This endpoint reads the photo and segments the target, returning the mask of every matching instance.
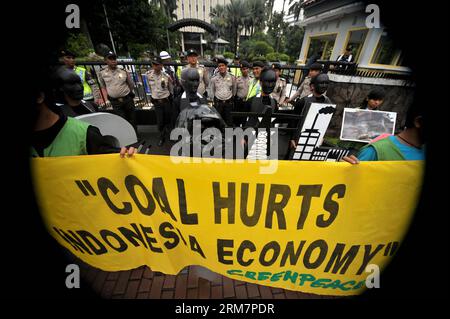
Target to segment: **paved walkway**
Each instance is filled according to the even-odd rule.
[[[90,266],[77,259],[76,263],[80,266],[81,276],[85,283],[90,285],[97,294],[103,298],[108,299],[303,299],[334,298],[329,297],[292,291],[283,289],[264,286],[231,279],[224,276],[218,275],[214,281],[210,281],[197,276],[196,266],[191,266],[184,269],[177,275],[166,275],[159,272],[155,272],[145,266],[133,270],[114,272],[106,272]]]

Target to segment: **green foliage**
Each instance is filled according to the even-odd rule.
[[[111,47],[111,44],[102,3],[104,3],[110,25],[110,29],[116,45],[116,50],[119,55],[127,55],[129,52],[134,57],[141,52],[143,46],[147,44],[149,49],[153,51],[167,50],[167,44],[166,29],[167,25],[170,21],[164,11],[166,7],[162,9],[153,2],[145,0],[92,0],[83,3],[80,9],[84,14],[91,37],[94,43],[105,43]],[[172,45],[176,44],[177,36],[171,36]]]
[[[290,58],[289,55],[282,53],[280,53],[278,59],[281,61],[285,62],[289,62]]]
[[[258,40],[253,39],[245,41],[241,44],[240,49],[239,51],[241,56],[245,56],[249,60],[255,60],[255,59],[259,60],[264,59],[265,61],[267,55],[274,52],[274,49],[267,42],[263,40]],[[261,39],[261,37],[256,36],[256,39]]]
[[[88,38],[82,33],[74,34],[76,33],[71,33],[69,37],[66,42],[66,48],[70,51],[74,52],[77,56],[78,57],[86,57],[91,53],[94,51],[91,47],[89,43]]]
[[[294,58],[294,62],[298,58],[300,53],[301,47],[303,40],[304,34],[304,30],[302,27],[298,26],[289,26],[286,34],[286,38],[285,53]]]
[[[290,58],[288,55],[283,53],[278,53],[274,52],[266,55],[266,59],[269,61],[277,61],[288,62]]]
[[[273,52],[274,50],[267,42],[263,41],[255,41],[253,47],[253,51],[255,55],[260,55],[264,56],[268,54]]]
[[[223,53],[223,56],[228,59],[233,59],[235,55],[233,52],[232,52],[227,51]]]
[[[265,56],[268,61],[275,61],[279,60],[278,56],[280,55],[274,52],[272,53],[270,53]]]
[[[211,23],[215,25],[219,30],[219,35],[230,42],[234,52],[237,50],[237,40],[242,30],[246,31],[250,36],[259,31],[263,31],[265,27],[265,0],[232,0],[225,6],[219,4],[211,10],[210,16],[211,18]]]
[[[150,48],[149,44],[133,43],[129,43],[129,46],[128,44],[130,54],[133,58],[138,59],[145,53],[150,50]]]

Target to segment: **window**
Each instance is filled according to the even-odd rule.
[[[329,35],[324,35],[310,38],[310,44],[308,49],[307,58],[308,59],[310,58],[314,55],[321,51],[323,52],[319,60],[329,60],[331,56],[334,46],[336,38],[336,34],[331,34]]]
[[[400,50],[395,46],[393,40],[388,36],[387,32],[383,32],[378,43],[371,61],[372,64],[379,64],[386,65],[401,66],[403,63],[403,57]]]
[[[351,47],[352,49],[352,53],[354,57],[353,61],[358,61],[359,57],[360,57],[361,51],[368,33],[368,29],[364,29],[362,30],[358,30],[350,31],[348,35],[347,34],[348,39],[346,44],[344,48],[342,49],[346,49],[347,47]]]

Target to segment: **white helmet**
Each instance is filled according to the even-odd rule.
[[[161,51],[160,54],[160,58],[164,60],[165,59],[170,59],[171,57],[169,53],[165,51]]]

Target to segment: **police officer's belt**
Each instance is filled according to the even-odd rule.
[[[227,100],[221,100],[215,97],[214,96],[214,101],[219,104],[230,104],[228,103],[232,102],[233,97]]]
[[[124,102],[126,99],[131,98],[132,98],[131,91],[129,94],[123,97],[115,98],[112,97],[108,95],[108,100],[114,102]]]
[[[159,99],[157,99],[151,98],[152,103],[158,106],[162,104],[170,102],[168,96],[167,98]]]

